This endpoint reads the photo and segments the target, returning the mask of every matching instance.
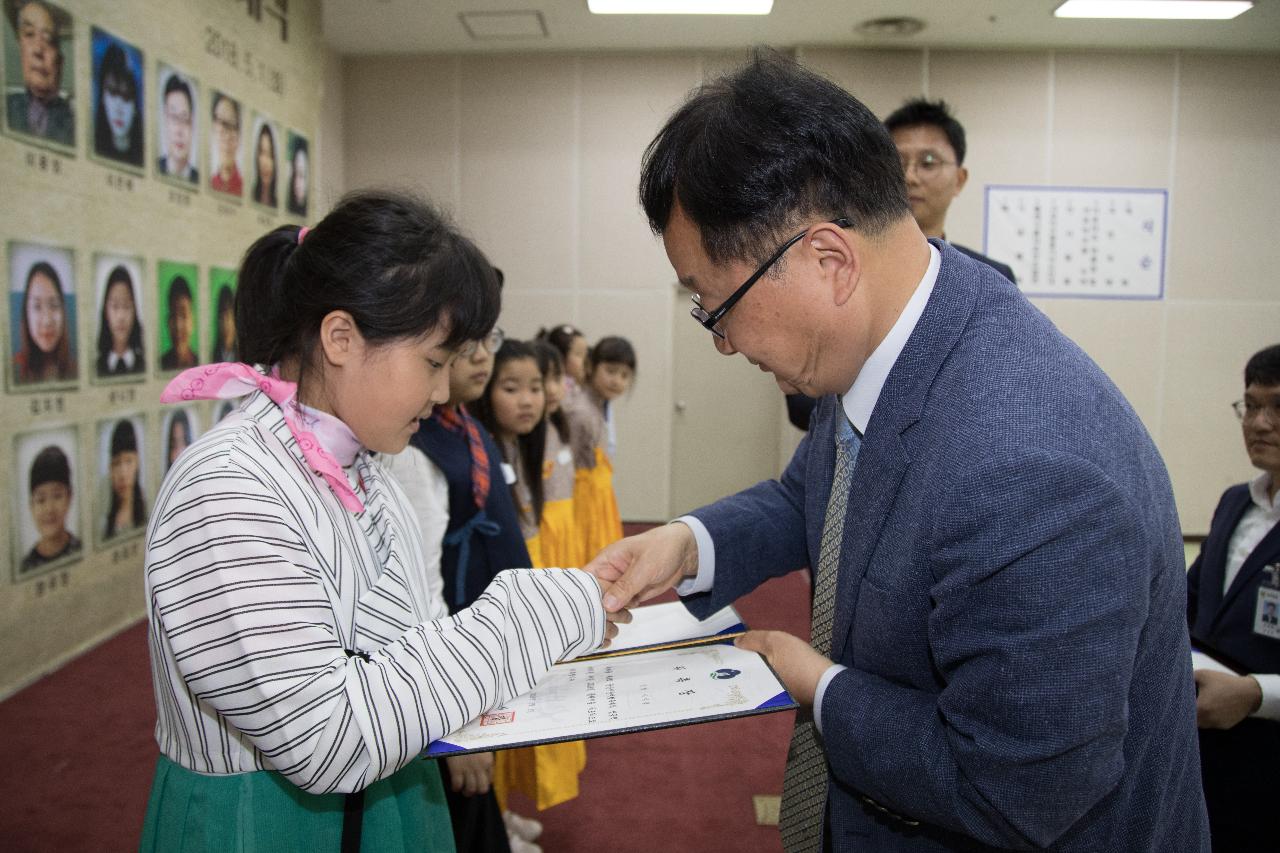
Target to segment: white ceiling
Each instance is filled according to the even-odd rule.
[[[734,49],[765,43],[781,48],[808,46],[953,47],[999,49],[1060,47],[1144,50],[1181,49],[1280,53],[1280,0],[1257,0],[1254,8],[1230,22],[1100,21],[1056,19],[1051,13],[1061,0],[777,0],[769,16],[602,16],[589,14],[586,0],[322,0],[325,41],[344,54],[639,50]],[[460,17],[463,13],[540,12],[547,35],[479,41],[472,38]],[[927,26],[917,35],[905,38],[868,38],[853,31],[856,23],[889,15],[921,18]],[[489,18],[490,23],[509,24],[512,20]]]

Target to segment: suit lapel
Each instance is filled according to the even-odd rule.
[[[1231,502],[1223,509],[1223,523],[1216,532],[1211,526],[1210,537],[1202,546],[1206,561],[1201,568],[1201,602],[1199,612],[1207,615],[1211,628],[1221,612],[1224,600],[1224,580],[1231,536],[1250,503],[1249,492],[1245,489],[1237,493],[1233,491],[1227,499]],[[1198,624],[1205,624],[1198,615]],[[1235,580],[1239,582],[1239,574]]]
[[[979,265],[941,241],[930,241],[943,255],[935,286],[924,311],[889,374],[871,416],[855,468],[843,539],[832,645],[835,661],[843,658],[853,625],[858,592],[911,459],[902,437],[923,415],[926,399],[942,365],[957,344],[973,310],[981,284],[980,280],[967,274],[965,267]],[[830,464],[823,468],[828,479],[824,493],[830,490]],[[830,434],[833,429],[829,421],[824,424]]]
[[[1265,566],[1270,564],[1280,557],[1280,523],[1271,528],[1246,559],[1223,598],[1222,603],[1215,614],[1215,622],[1232,607],[1236,600],[1249,585],[1251,581]],[[1242,513],[1243,509],[1237,515],[1237,524]]]

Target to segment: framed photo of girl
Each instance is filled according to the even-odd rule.
[[[285,210],[292,216],[304,220],[309,214],[310,181],[311,166],[308,139],[290,128],[287,135],[288,168]]]
[[[163,260],[157,263],[157,288],[159,304],[159,372],[167,374],[196,366],[199,362],[199,328],[195,295],[198,278],[198,267],[194,264]]]
[[[147,456],[144,451],[145,423],[142,413],[133,413],[97,422],[97,485],[95,489],[94,521],[92,526],[96,533],[96,544],[100,548],[114,544],[120,539],[140,535],[145,529],[148,516],[148,505],[143,486],[146,481]]]
[[[237,361],[237,338],[235,315],[236,269],[212,266],[209,270],[209,298],[208,303],[211,307],[210,340],[210,363],[229,362]]]
[[[144,56],[139,48],[96,27],[91,27],[91,50],[93,99],[92,104],[93,120],[91,156],[104,164],[138,174],[144,174],[145,136]]]
[[[243,120],[243,109],[240,101],[217,89],[210,91],[210,101],[209,182],[210,189],[228,199],[232,198],[239,200],[243,194],[243,147],[241,143]]]
[[[95,344],[94,363],[91,379],[95,382],[140,382],[146,377],[147,353],[142,319],[145,315],[143,297],[146,290],[143,278],[143,263],[142,258],[100,253],[94,256],[94,275],[97,324],[93,334]]]
[[[278,187],[280,180],[280,159],[281,139],[279,126],[262,113],[255,113],[252,126],[251,148],[253,171],[253,178],[249,199],[259,207],[268,208],[274,213],[279,210]]]
[[[10,391],[39,391],[75,388],[78,383],[76,316],[76,290],[74,276],[74,255],[71,249],[40,244],[13,241],[8,244],[9,274],[9,330],[8,387]]]
[[[161,436],[162,444],[161,466],[165,476],[184,450],[198,438],[201,433],[201,418],[196,406],[165,406],[163,412]]]
[[[157,69],[156,89],[157,95],[157,156],[155,160],[157,176],[186,189],[196,189],[199,185],[199,145],[201,122],[199,87],[194,78],[161,61]]]
[[[47,147],[67,156],[75,156],[75,59],[73,18],[64,8],[44,0],[4,0],[5,23],[3,76],[6,132],[24,141]]]
[[[75,426],[62,426],[14,436],[11,481],[14,485],[11,511],[12,581],[16,583],[79,560],[83,555],[83,535],[80,516],[79,492],[84,482],[80,470],[78,430]]]

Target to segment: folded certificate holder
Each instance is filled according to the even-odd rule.
[[[635,608],[632,623],[621,626],[611,647],[555,666],[534,690],[513,699],[427,747],[427,757],[503,749],[660,729],[786,710],[798,706],[762,655],[735,647],[732,640],[746,629],[735,610],[730,606],[703,621],[695,620],[680,602]]]

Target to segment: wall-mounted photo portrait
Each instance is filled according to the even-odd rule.
[[[262,114],[255,114],[252,126],[251,148],[253,168],[253,180],[249,197],[255,204],[275,210],[279,208],[277,188],[280,174],[280,131],[278,125]]]
[[[96,346],[93,378],[97,380],[110,379],[130,379],[137,382],[143,379],[147,367],[144,329],[142,321],[144,285],[142,277],[144,267],[141,258],[98,253],[94,258],[94,278],[98,321],[95,336]]]
[[[163,409],[162,436],[162,470],[166,475],[185,449],[193,443],[200,434],[200,425],[199,414],[195,406],[168,406]]]
[[[13,496],[11,540],[14,546],[12,579],[16,582],[80,559],[83,550],[79,512],[78,491],[84,482],[80,476],[77,428],[69,426],[15,435],[11,479]]]
[[[308,139],[290,129],[287,144],[289,171],[288,176],[286,207],[289,214],[303,219],[307,218],[309,207],[310,183],[311,168]]]
[[[10,242],[8,246],[10,291],[9,296],[9,386],[11,390],[38,390],[74,387],[78,378],[76,319],[76,293],[72,250],[34,243]]]
[[[197,141],[200,137],[199,88],[193,78],[164,63],[159,63],[156,84],[158,96],[157,175],[186,187],[193,188],[199,185],[199,161]]]
[[[91,27],[91,43],[93,102],[93,154],[110,165],[129,167],[133,170],[140,170],[144,167],[145,109],[143,72],[145,59],[140,49],[96,27]]]
[[[236,99],[218,90],[210,90],[210,103],[211,132],[209,147],[210,190],[237,198],[243,195],[242,149],[241,143],[243,114],[241,103]]]
[[[195,264],[160,260],[157,266],[157,278],[159,305],[159,369],[165,373],[190,368],[199,364],[198,321],[195,298],[198,270]]]
[[[6,13],[4,78],[5,130],[25,140],[49,145],[62,153],[74,154],[75,134],[74,87],[75,89],[73,26],[72,16],[61,7],[42,0],[5,0]]]
[[[209,271],[209,305],[213,307],[210,333],[211,351],[209,362],[213,363],[238,361],[235,312],[236,271],[232,268],[211,267]]]
[[[148,517],[148,507],[143,487],[147,458],[144,450],[145,428],[144,419],[140,412],[99,422],[97,428],[98,485],[96,489],[95,518],[94,527],[98,535],[98,544],[104,546],[122,537],[141,533],[145,528]]]

